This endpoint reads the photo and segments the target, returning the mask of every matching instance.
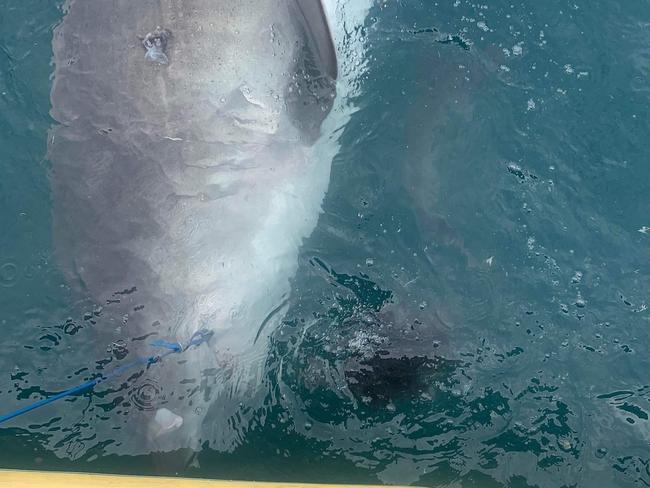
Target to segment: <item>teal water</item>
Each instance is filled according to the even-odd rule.
[[[183,452],[130,457],[105,454],[106,439],[97,439],[84,408],[101,402],[110,421],[116,392],[107,387],[52,408],[46,422],[25,419],[0,427],[0,467],[190,475],[220,478],[409,483],[427,486],[650,486],[650,423],[648,275],[650,224],[648,118],[650,54],[650,5],[645,1],[437,2],[381,2],[370,9],[363,25],[348,29],[346,36],[365,45],[364,59],[345,62],[343,70],[357,81],[351,101],[358,109],[339,134],[341,149],[334,162],[330,187],[318,227],[303,247],[288,314],[274,338],[265,373],[268,391],[262,406],[243,410],[241,446],[229,453],[206,448],[186,466]],[[32,400],[72,385],[106,356],[95,356],[105,345],[89,347],[103,320],[76,303],[52,257],[51,205],[46,150],[50,103],[52,29],[63,15],[56,3],[8,0],[0,14],[0,320],[0,405]],[[73,425],[60,425],[56,408],[78,409],[80,419]],[[49,437],[63,432],[54,446]]]

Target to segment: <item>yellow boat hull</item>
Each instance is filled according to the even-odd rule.
[[[289,483],[215,480],[148,476],[133,476],[60,472],[7,470],[0,470],[0,488],[78,488],[82,487],[99,488],[355,488],[372,488],[372,485],[341,485],[306,483]]]

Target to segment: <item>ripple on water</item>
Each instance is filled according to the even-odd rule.
[[[0,286],[6,287],[10,287],[14,285],[16,281],[17,277],[17,268],[15,264],[7,262],[0,267]]]
[[[130,391],[130,396],[131,400],[136,407],[140,410],[150,411],[155,409],[156,402],[162,391],[161,387],[157,383],[150,379],[146,379],[143,384],[142,384]]]

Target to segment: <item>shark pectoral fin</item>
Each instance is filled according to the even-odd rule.
[[[292,20],[298,31],[303,37],[303,43],[296,58],[296,72],[302,74],[296,78],[291,90],[286,92],[286,108],[295,126],[300,130],[302,141],[311,146],[320,135],[321,124],[331,109],[336,94],[337,62],[336,53],[325,11],[320,0],[294,0],[290,6]]]
[[[335,81],[338,74],[335,50],[325,10],[322,4],[322,0],[297,0],[296,5],[300,13],[305,25],[305,32],[308,38],[308,44],[314,55],[321,71]]]

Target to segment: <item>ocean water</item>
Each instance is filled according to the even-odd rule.
[[[641,0],[491,2],[391,0],[366,4],[340,1],[334,15],[344,97],[353,114],[336,132],[340,146],[318,227],[303,246],[286,317],[274,336],[266,365],[264,401],[235,419],[243,440],[235,450],[221,452],[206,448],[186,464],[187,455],[177,452],[136,456],[106,454],[107,440],[94,437],[89,405],[102,405],[110,422],[118,392],[106,385],[40,412],[38,423],[28,416],[0,426],[0,467],[181,475],[216,478],[407,483],[423,486],[545,487],[650,485],[649,279],[650,245],[650,156],[648,107],[650,91],[650,4]],[[81,313],[52,257],[52,207],[46,151],[50,104],[52,30],[63,16],[59,2],[6,0],[0,16],[0,405],[24,404],[76,384],[107,357],[92,355],[111,344],[92,344],[103,319],[90,312]],[[56,408],[78,409],[79,419],[74,425],[61,425]],[[49,437],[65,433],[54,446]]]

